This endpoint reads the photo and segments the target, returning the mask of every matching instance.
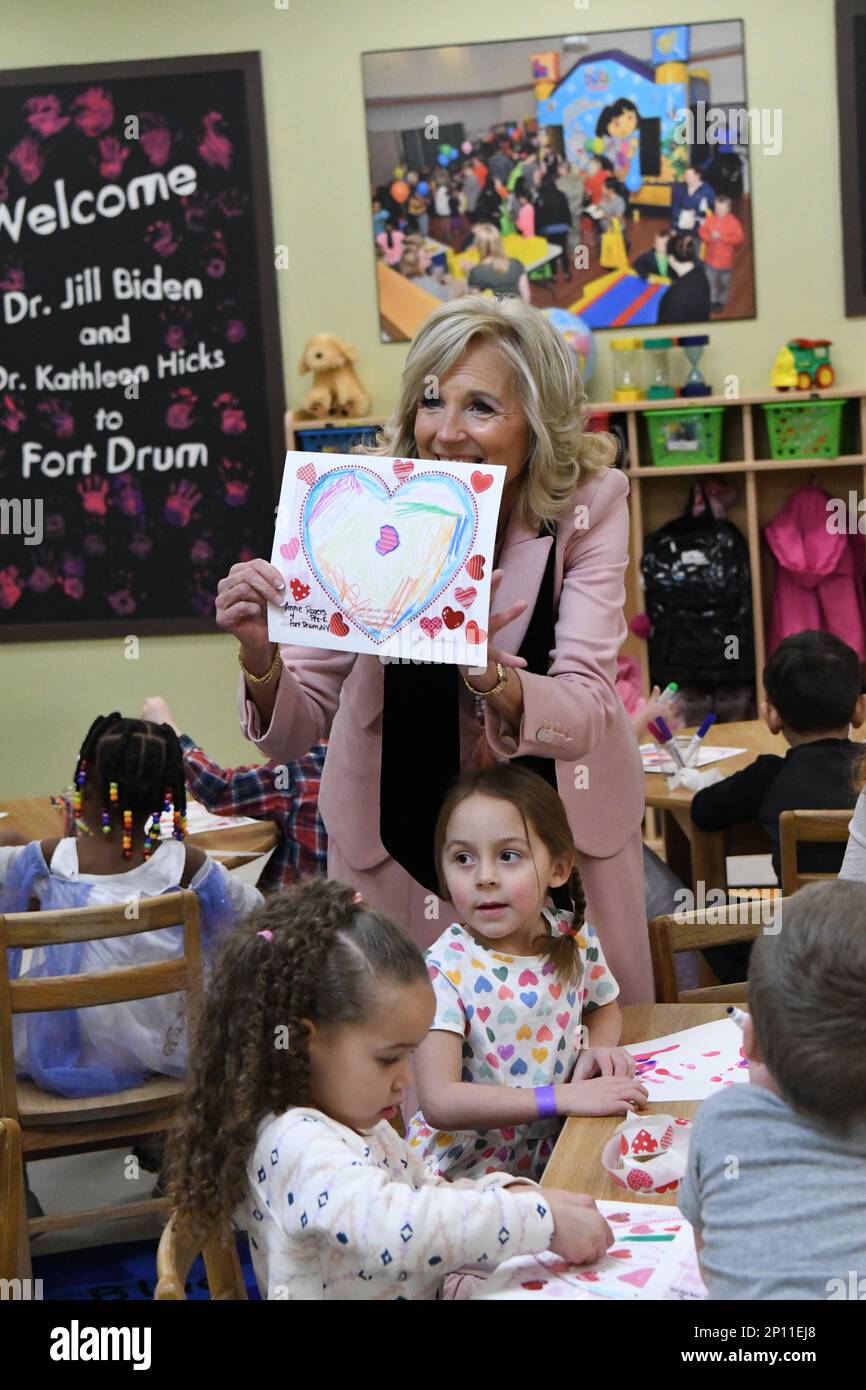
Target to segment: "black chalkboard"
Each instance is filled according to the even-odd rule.
[[[275,264],[258,54],[230,54],[146,62],[6,72],[0,78],[0,638],[24,638],[213,630],[213,600],[218,579],[243,555],[269,554],[282,455],[283,380],[275,292]]]

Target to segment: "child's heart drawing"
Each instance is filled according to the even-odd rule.
[[[301,516],[301,533],[309,565],[321,585],[343,612],[374,641],[383,641],[413,620],[445,590],[465,563],[477,530],[477,513],[471,494],[459,480],[437,473],[412,474],[392,491],[370,471],[353,467],[335,469],[322,477],[307,493]],[[380,545],[396,534],[400,543],[391,549]],[[479,631],[475,641],[485,640]]]

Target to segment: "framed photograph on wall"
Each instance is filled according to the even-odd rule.
[[[622,332],[664,325],[753,318],[756,313],[749,154],[756,114],[747,107],[744,29],[740,20],[370,53],[362,56],[370,175],[371,225],[382,339],[405,342],[440,302],[471,291],[519,294],[550,314],[564,332],[613,327]]]
[[[283,381],[275,282],[274,250],[259,55],[245,53],[0,72],[0,637],[8,640],[212,631],[216,583],[239,558],[268,552],[282,460]]]
[[[845,295],[845,312],[848,317],[866,315],[866,0],[836,0],[837,81],[839,109],[839,141]]]

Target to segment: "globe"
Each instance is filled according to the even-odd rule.
[[[596,346],[591,329],[579,316],[563,308],[555,307],[542,310],[544,315],[562,335],[568,345],[575,354],[582,382],[586,383],[591,376],[594,369],[596,357]]]

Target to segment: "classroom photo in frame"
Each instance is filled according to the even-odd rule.
[[[238,559],[268,552],[282,448],[283,381],[276,301],[274,252],[259,55],[244,53],[0,72],[0,486],[3,532],[0,566],[0,639],[213,631],[216,583]]]
[[[751,319],[756,313],[744,25],[737,20],[369,53],[362,56],[369,163],[373,252],[383,342],[409,340],[440,301],[471,292],[519,292],[553,316],[558,327],[640,329],[661,325]]]

